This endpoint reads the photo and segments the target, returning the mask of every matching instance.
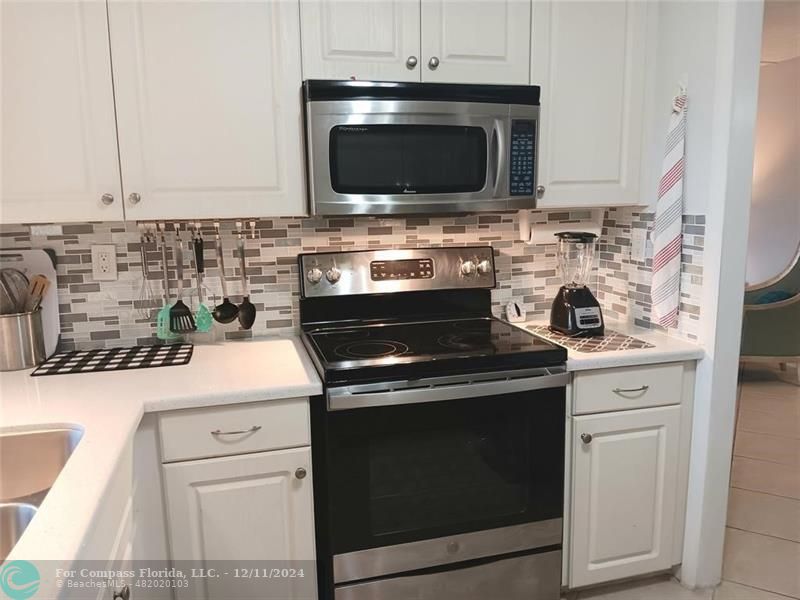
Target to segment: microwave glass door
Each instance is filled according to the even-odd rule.
[[[424,125],[346,125],[333,127],[330,133],[330,176],[333,190],[340,194],[425,194],[478,192],[485,187],[487,174],[487,137],[483,128],[474,126]]]
[[[332,550],[335,554],[559,517],[563,514],[564,388],[532,391],[471,399],[328,412],[328,480],[330,484],[330,515]]]

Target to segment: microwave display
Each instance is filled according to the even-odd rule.
[[[528,196],[533,194],[534,176],[533,170],[534,158],[535,122],[531,120],[513,120],[511,127],[510,172],[509,191],[511,196]]]

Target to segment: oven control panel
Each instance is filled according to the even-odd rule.
[[[372,281],[377,281],[405,279],[431,279],[434,275],[434,264],[432,259],[428,258],[421,258],[419,259],[409,259],[374,261],[370,262],[370,273]]]
[[[475,288],[491,289],[496,285],[493,249],[488,246],[449,247],[332,252],[298,255],[303,297],[340,296],[362,294],[375,294],[396,292]]]
[[[510,148],[509,191],[511,196],[528,196],[533,195],[534,189],[535,122],[532,120],[516,120],[512,120]]]

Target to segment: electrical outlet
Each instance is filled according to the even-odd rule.
[[[96,281],[113,281],[117,280],[116,246],[112,244],[110,245],[91,245],[92,269],[93,279]]]

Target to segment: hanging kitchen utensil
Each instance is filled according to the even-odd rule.
[[[195,316],[195,320],[198,332],[206,332],[210,331],[213,325],[213,318],[211,313],[204,303],[203,292],[204,259],[203,252],[204,249],[202,236],[198,229],[198,233],[192,242],[194,253],[195,267],[197,275],[197,286],[198,304]]]
[[[148,320],[153,317],[156,301],[149,278],[149,263],[148,263],[146,246],[151,240],[150,233],[144,224],[139,224],[140,236],[140,249],[141,269],[142,283],[140,289],[137,314],[142,319]]]
[[[12,314],[16,313],[16,306],[13,298],[7,288],[4,281],[0,277],[0,314]]]
[[[239,253],[242,290],[243,298],[242,302],[239,306],[238,315],[239,322],[242,328],[247,330],[251,329],[255,321],[256,315],[256,307],[249,301],[249,295],[246,272],[246,264],[243,233],[239,232],[238,242],[237,245]]]
[[[183,293],[183,255],[182,242],[179,230],[176,226],[176,244],[175,248],[176,274],[178,282],[177,300],[170,310],[170,330],[176,333],[189,333],[197,330],[191,309],[182,301]]]
[[[236,319],[239,311],[238,307],[229,300],[225,275],[225,270],[222,245],[218,229],[217,231],[215,245],[220,275],[220,279],[223,292],[223,302],[215,307],[213,312],[213,316],[216,321],[223,324],[230,323]]]
[[[160,225],[161,256],[163,280],[163,288],[164,304],[157,314],[156,323],[156,334],[159,339],[166,341],[173,340],[176,336],[170,329],[170,289],[168,275],[168,269],[167,246],[164,232],[165,228],[163,222]]]

